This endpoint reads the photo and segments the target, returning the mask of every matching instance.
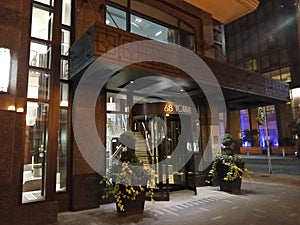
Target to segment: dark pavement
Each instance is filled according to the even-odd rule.
[[[220,191],[218,187],[207,186],[197,188],[198,194],[195,196],[193,192],[188,190],[171,192],[171,200],[164,202],[146,203],[144,213],[142,214],[125,217],[117,215],[115,204],[101,205],[100,208],[77,212],[68,212],[60,213],[58,217],[58,222],[51,225],[116,225],[120,224],[133,225],[194,225],[198,224],[213,225],[237,225],[241,224],[246,225],[295,225],[300,224],[300,176],[260,173],[253,173],[251,182],[243,178],[241,194],[235,195]]]
[[[279,155],[277,156],[272,155],[274,156],[271,156],[271,165],[272,173],[275,174],[284,174],[299,175],[300,177],[300,159],[290,155],[285,156],[285,157]],[[265,155],[252,155],[246,156],[248,155],[243,155],[244,158],[246,158],[246,162],[247,166],[250,170],[254,172],[265,173],[269,173],[268,161],[268,157]]]

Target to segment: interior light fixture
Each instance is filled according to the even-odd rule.
[[[300,97],[300,88],[295,88],[291,90],[291,95],[290,97],[291,99],[295,98]]]
[[[135,19],[135,22],[140,23],[142,22],[142,19],[138,17]]]
[[[7,92],[9,83],[10,73],[11,56],[10,49],[6,48],[0,48],[0,66],[1,70],[0,75],[0,92]]]
[[[162,31],[158,31],[155,35],[155,37],[160,36],[158,35],[162,34]]]

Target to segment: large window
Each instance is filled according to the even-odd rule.
[[[240,137],[238,138],[242,139],[245,135],[245,131],[247,130],[250,130],[250,125],[249,114],[249,110],[247,109],[242,109],[244,110],[240,110],[240,124],[241,130]],[[247,142],[243,142],[243,147],[247,147],[251,146],[251,143],[250,143],[246,141]]]
[[[266,134],[264,127],[261,125],[259,125],[260,139],[260,146],[264,149],[268,148],[267,147],[267,136],[268,138],[270,147],[271,146],[278,146],[278,136],[277,123],[275,107],[272,105],[273,106],[269,106],[265,107],[266,111],[266,115],[267,125],[268,137]]]
[[[114,7],[112,7],[108,5],[107,7],[106,14],[106,24],[110,26],[111,26],[125,30],[126,30],[126,12]]]
[[[56,191],[67,191],[67,184],[68,134],[68,101],[69,93],[68,68],[69,62],[68,53],[71,41],[71,0],[62,0],[62,7],[53,7],[61,1],[47,0],[36,0],[32,2],[32,14],[29,62],[27,93],[26,124],[23,179],[23,189],[22,202],[24,203],[47,199],[48,185],[46,174],[56,174]],[[55,167],[49,167],[48,160],[56,155],[57,162]],[[54,21],[55,18],[61,18],[61,26],[52,27],[59,21]],[[54,84],[59,84],[60,88],[51,89],[57,92],[50,91],[50,87]],[[60,65],[52,65],[59,60]],[[52,38],[54,34],[60,37]],[[53,130],[56,126],[58,130]],[[61,53],[58,55],[53,52]],[[51,126],[48,124],[51,120]],[[49,114],[50,110],[53,113]],[[56,51],[52,50],[56,48]]]
[[[175,43],[192,50],[194,50],[194,36],[185,29],[185,30],[165,24],[161,20],[160,22],[147,16],[141,15],[131,11],[127,13],[125,8],[121,9],[113,6],[107,5],[106,12],[106,24],[110,26],[116,27],[151,39],[167,43]],[[187,24],[181,23],[180,27],[187,27]]]
[[[48,145],[48,131],[49,126],[48,121],[48,115],[49,105],[44,103],[36,102],[27,102],[26,128],[25,139],[24,169],[23,174],[23,197],[22,202],[24,203],[32,201],[43,200],[45,199],[46,168],[47,153]]]

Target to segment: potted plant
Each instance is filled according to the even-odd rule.
[[[247,129],[243,131],[244,135],[242,138],[243,143],[247,143],[252,147],[256,144],[257,140],[256,137],[259,133],[258,129]]]
[[[209,183],[213,182],[217,177],[217,181],[220,186],[220,190],[233,193],[235,194],[240,193],[242,179],[245,174],[248,177],[249,172],[245,165],[245,159],[237,154],[232,153],[234,147],[231,135],[225,134],[222,140],[222,145],[223,147],[221,153],[215,157],[210,170],[208,174],[209,179],[206,181]]]
[[[153,171],[149,166],[145,166],[142,161],[141,162],[135,154],[133,147],[135,143],[135,135],[131,132],[126,132],[121,135],[120,140],[124,146],[120,155],[119,161],[115,162],[108,171],[107,175],[103,177],[100,183],[104,184],[104,193],[101,198],[107,198],[113,196],[116,203],[117,211],[119,214],[126,215],[138,213],[142,213],[144,209],[144,205],[146,198],[147,192],[153,202],[153,192],[151,183],[152,179]]]

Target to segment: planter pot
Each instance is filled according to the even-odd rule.
[[[225,178],[228,171],[228,167],[225,165],[222,164],[217,167],[217,176],[219,183],[221,192],[222,191],[229,192],[235,194],[239,194],[241,190],[241,187],[242,179],[240,178],[239,177],[232,181],[225,181],[224,178]]]
[[[129,215],[143,213],[144,209],[145,202],[146,198],[146,191],[143,191],[135,198],[137,199],[133,200],[125,198],[121,198],[125,210],[123,211],[121,211],[121,210],[117,203],[116,202],[117,212],[120,215],[125,215],[123,216]],[[125,186],[121,186],[120,184],[120,189],[125,192]],[[145,189],[146,190],[146,186]]]
[[[242,179],[240,178],[238,178],[233,181],[223,181],[225,180],[220,181],[220,190],[222,191],[229,192],[235,194],[239,194],[241,190],[241,185]]]

